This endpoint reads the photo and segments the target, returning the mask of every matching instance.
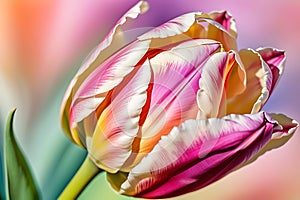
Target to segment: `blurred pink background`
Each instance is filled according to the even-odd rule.
[[[58,88],[60,84],[71,78],[69,74],[74,73],[79,64],[93,47],[100,42],[108,31],[122,14],[138,1],[129,0],[123,1],[115,0],[88,0],[80,2],[69,0],[3,0],[0,7],[0,78],[1,120],[5,118],[10,109],[17,106],[20,112],[17,129],[24,130],[33,125],[35,116],[51,96],[52,92]],[[200,11],[209,12],[213,10],[229,10],[237,21],[239,48],[270,46],[286,50],[287,54],[286,70],[280,82],[264,110],[271,112],[282,112],[300,121],[300,91],[298,75],[300,71],[298,65],[300,58],[298,54],[300,30],[300,2],[296,0],[255,0],[249,1],[221,0],[149,0],[151,10],[136,21],[141,26],[156,26],[178,15],[191,11]],[[288,200],[300,199],[300,161],[299,157],[300,147],[299,130],[292,139],[284,146],[266,154],[250,165],[231,174],[220,181],[204,189],[178,198],[179,199],[211,199],[234,200],[242,199],[247,200],[257,199]],[[26,141],[29,135],[19,134],[20,141],[24,141],[23,145],[26,151]]]

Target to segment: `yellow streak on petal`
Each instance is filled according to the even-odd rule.
[[[74,126],[71,131],[72,138],[75,143],[81,147],[85,147],[84,146],[80,139],[79,134],[77,130],[78,129],[77,126]]]

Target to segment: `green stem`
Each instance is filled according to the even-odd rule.
[[[71,199],[76,199],[81,193],[89,183],[101,170],[96,166],[94,164],[87,156],[80,168],[75,175],[61,194],[58,199],[60,200]]]

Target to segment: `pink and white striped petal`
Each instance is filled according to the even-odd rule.
[[[139,1],[137,4],[128,11],[120,18],[116,24],[110,31],[103,41],[94,49],[87,59],[80,68],[76,75],[77,77],[81,74],[87,69],[91,67],[93,71],[98,65],[116,52],[123,47],[128,44],[122,37],[123,32],[122,27],[124,25],[128,22],[128,19],[133,19],[137,18],[140,14],[145,13],[148,9],[148,5],[147,1]],[[97,58],[97,63],[96,65],[92,65],[96,60]]]
[[[126,13],[122,16],[106,37],[92,52],[86,59],[73,79],[70,83],[63,99],[61,107],[61,123],[64,130],[67,134],[72,140],[69,124],[67,121],[69,121],[69,110],[74,93],[89,74],[105,60],[114,53],[123,47],[128,43],[122,39],[122,26],[127,23],[127,19],[133,19],[137,18],[140,13],[145,13],[148,9],[148,3],[145,1],[140,1],[132,8]],[[88,68],[89,70],[85,72]]]
[[[165,38],[182,34],[182,33],[187,32],[194,23],[195,21],[195,14],[197,13],[187,13],[171,20],[161,25],[138,37],[139,40],[145,40],[159,38]]]
[[[285,125],[288,129],[279,124],[266,113],[261,112],[253,115],[230,115],[223,118],[211,118],[207,120],[190,120],[186,121],[178,127],[173,128],[169,135],[163,137],[155,147],[128,175],[127,179],[120,187],[119,192],[123,194],[146,198],[164,198],[177,196],[182,194],[200,189],[220,179],[251,158],[271,140],[273,134],[279,131],[287,133],[295,127],[295,125],[289,126]]]
[[[160,138],[163,135],[167,134],[174,126],[178,126],[184,120],[196,118],[198,108],[197,110],[196,94],[199,88],[198,82],[200,78],[203,65],[209,57],[219,51],[220,51],[220,44],[212,40],[197,39],[181,43],[175,47],[168,51],[165,51],[150,59],[151,68],[153,72],[153,81],[150,104],[148,113],[142,128],[142,139],[139,153],[145,153],[149,152]]]
[[[111,104],[104,110],[99,119],[92,138],[87,138],[87,147],[90,157],[97,166],[111,173],[114,173],[121,169],[126,160],[132,152],[132,144],[139,131],[139,121],[142,110],[147,98],[147,93],[146,91],[150,82],[151,74],[149,63],[148,59],[140,68],[133,71],[131,76],[126,77],[122,83],[113,90],[111,97]]]
[[[209,13],[210,19],[205,19],[205,17],[198,19],[198,23],[204,26],[205,27],[207,26],[207,32],[205,37],[208,38],[216,40],[221,42],[225,50],[225,51],[236,50],[237,50],[237,45],[236,41],[237,35],[237,31],[235,21],[232,16],[231,14],[226,11],[222,11],[224,12],[215,12]],[[210,24],[206,25],[206,23]]]
[[[236,170],[255,161],[256,159],[265,153],[269,151],[280,147],[284,145],[292,137],[296,130],[299,127],[299,123],[297,121],[290,118],[282,114],[275,114],[271,113],[273,114],[268,114],[277,122],[278,126],[276,130],[275,128],[272,135],[272,138],[258,153],[253,156],[250,160],[236,168]]]
[[[216,11],[209,13],[209,15],[211,18],[212,19],[220,24],[235,38],[237,37],[237,31],[235,19],[232,16],[228,11]]]
[[[270,92],[271,93],[276,85],[278,81],[284,70],[284,68],[286,60],[286,56],[284,51],[273,48],[260,48],[256,50],[260,55],[263,60],[267,63],[272,73],[272,86]]]
[[[101,103],[105,98],[108,92],[119,84],[120,84],[124,77],[130,73],[141,60],[148,50],[149,45],[149,41],[139,41],[131,44],[119,51],[111,57],[104,62],[89,75],[81,85],[78,90],[75,94],[72,102],[70,108],[70,125],[72,128],[72,124],[80,121],[96,110],[96,109]],[[87,101],[93,101],[93,104],[86,104]]]
[[[227,94],[232,95],[232,93],[240,93],[244,90],[245,86],[245,71],[244,67],[235,52],[223,52],[217,53],[211,56],[204,66],[199,84],[199,90],[197,94],[197,100],[199,109],[198,118],[205,119],[224,116],[226,113],[226,104]],[[231,83],[231,78],[235,80],[235,82]],[[236,70],[235,74],[231,73]],[[239,70],[242,73],[238,73]]]
[[[214,12],[216,13],[206,14],[199,12],[192,12],[180,16],[165,23],[158,27],[157,27],[138,37],[139,40],[152,40],[150,47],[153,48],[169,48],[169,46],[183,41],[194,39],[210,39],[215,40],[223,44],[224,50],[229,51],[230,49],[237,50],[236,39],[236,30],[234,21],[230,14],[226,12],[220,13]],[[219,21],[214,21],[215,18]],[[227,27],[223,27],[224,24]]]

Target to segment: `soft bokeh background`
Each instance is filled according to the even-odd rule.
[[[85,155],[85,151],[70,143],[61,131],[58,120],[60,103],[68,83],[89,51],[99,42],[122,14],[138,1],[130,0],[112,0],[108,1],[100,0],[87,0],[83,1],[67,0],[2,0],[0,10],[0,133],[2,133],[5,120],[9,111],[14,107],[18,107],[15,126],[17,137],[30,163],[41,189],[44,199],[51,199],[55,198],[78,167]],[[138,26],[156,26],[178,15],[191,11],[229,10],[237,21],[239,48],[270,46],[286,50],[288,56],[284,75],[264,110],[285,113],[300,121],[300,91],[298,75],[300,71],[298,65],[300,58],[298,54],[300,29],[300,0],[257,0],[247,1],[225,0],[149,0],[150,10],[137,20]],[[188,199],[211,199],[236,200],[240,199],[249,200],[253,199],[292,200],[300,199],[300,161],[299,157],[300,147],[299,130],[292,139],[283,147],[268,153],[252,164],[229,175],[218,182],[202,190],[176,198],[181,200]],[[120,197],[111,192],[101,174],[89,187],[81,197],[91,200],[91,195],[101,195],[107,199],[130,199]]]

